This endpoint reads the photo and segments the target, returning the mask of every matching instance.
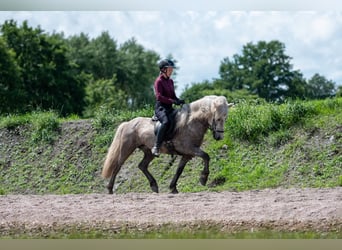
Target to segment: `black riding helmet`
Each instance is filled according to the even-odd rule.
[[[165,69],[165,68],[172,67],[174,68],[175,66],[174,62],[172,60],[168,59],[163,59],[165,60],[161,60],[158,64],[160,71],[166,70]]]

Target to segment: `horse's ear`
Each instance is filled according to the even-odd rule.
[[[228,108],[235,107],[235,104],[233,103],[228,103]]]

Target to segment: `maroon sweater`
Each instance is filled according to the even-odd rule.
[[[159,102],[164,106],[171,107],[172,105],[174,100],[178,99],[176,96],[174,88],[174,83],[172,79],[170,78],[165,78],[162,74],[160,75],[159,75],[155,81],[154,86],[154,88],[156,99]]]

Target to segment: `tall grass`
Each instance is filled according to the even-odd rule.
[[[302,101],[292,101],[294,102],[289,102],[279,105],[269,103],[258,105],[251,105],[246,102],[239,103],[230,113],[227,123],[227,127],[229,127],[229,133],[234,138],[254,142],[258,141],[261,137],[269,135],[272,132],[287,129],[301,122],[305,118],[318,113],[318,109]]]
[[[0,129],[2,128],[6,128],[10,130],[23,125],[28,124],[31,120],[31,114],[20,115],[10,114],[9,115],[0,117]]]
[[[140,116],[141,117],[152,117],[153,113],[153,107],[148,105],[143,108],[139,110],[125,110],[123,111],[115,109],[109,109],[108,107],[102,106],[95,113],[95,115],[92,120],[93,127],[98,131],[112,129],[116,127],[122,122],[127,121]]]
[[[154,111],[152,107],[147,105],[143,108],[139,110],[127,110],[123,111],[115,109],[108,109],[108,107],[100,107],[98,111],[94,113],[95,115],[92,120],[92,124],[97,133],[97,136],[94,143],[97,148],[102,151],[106,151],[114,136],[114,133],[119,124],[125,121],[127,121],[137,117],[152,117]]]
[[[324,100],[303,102],[297,101],[288,102],[280,105],[263,103],[259,104],[239,103],[230,111],[226,126],[225,138],[221,141],[215,141],[210,133],[206,134],[203,149],[211,156],[210,169],[211,173],[208,182],[210,190],[241,190],[288,186],[324,187],[333,186],[342,186],[341,149],[342,97]],[[7,128],[25,136],[21,144],[0,148],[0,155],[7,156],[0,159],[0,183],[3,182],[0,193],[9,193],[27,189],[39,193],[77,193],[97,191],[101,193],[104,185],[98,175],[103,158],[113,138],[116,129],[120,123],[141,116],[150,118],[153,114],[153,107],[147,106],[139,111],[124,111],[101,108],[91,120],[94,131],[79,131],[73,136],[58,141],[59,144],[51,144],[59,133],[62,120],[55,112],[35,112],[19,116],[11,115],[0,118],[0,129]],[[197,176],[202,168],[201,158],[194,158],[184,170],[179,183],[179,192],[195,192],[209,189],[199,185]],[[136,175],[120,184],[118,192],[137,191],[150,191],[145,177],[136,167],[136,163],[125,166]],[[151,168],[157,178],[161,189],[165,187],[166,192],[175,169],[166,170],[162,166],[166,165],[169,158],[162,157],[151,162]],[[89,144],[89,148],[75,147],[80,139]],[[132,156],[131,161],[140,161],[142,155]],[[21,184],[20,188],[15,186]]]
[[[288,102],[280,105],[270,104],[250,105],[246,103],[239,104],[230,112],[226,126],[226,135],[224,140],[219,142],[210,139],[209,155],[212,155],[211,167],[215,184],[222,185],[217,189],[233,189],[239,190],[256,189],[270,187],[298,185],[298,186],[317,187],[341,186],[342,181],[341,148],[338,146],[342,136],[338,129],[341,123],[342,98],[314,101],[298,101]]]
[[[19,126],[24,126],[26,125],[30,127],[31,136],[31,140],[36,143],[41,141],[51,143],[55,138],[58,134],[60,125],[59,116],[55,111],[49,111],[45,112],[39,111],[34,111],[34,112],[21,115],[9,115],[4,117],[0,117],[0,128],[14,129]]]
[[[31,135],[31,139],[35,142],[39,142],[42,141],[50,143],[52,143],[57,136],[59,131],[59,126],[60,126],[58,114],[57,113],[53,111],[48,111],[50,112],[33,112],[31,116],[32,120],[31,119],[33,130],[33,131]]]

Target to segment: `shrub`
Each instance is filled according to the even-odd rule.
[[[31,135],[31,139],[35,142],[43,141],[46,142],[50,143],[54,140],[58,133],[59,127],[59,122],[57,112],[56,114],[53,110],[48,112],[33,112],[31,116],[31,121],[33,130]]]
[[[315,108],[305,104],[304,102],[294,101],[296,102],[290,102],[279,105],[269,103],[258,105],[251,105],[245,102],[238,104],[235,109],[233,109],[228,119],[227,125],[228,125],[230,133],[234,138],[255,142],[262,136],[266,136],[271,132],[290,128],[292,126],[300,122],[303,118],[315,113]]]

